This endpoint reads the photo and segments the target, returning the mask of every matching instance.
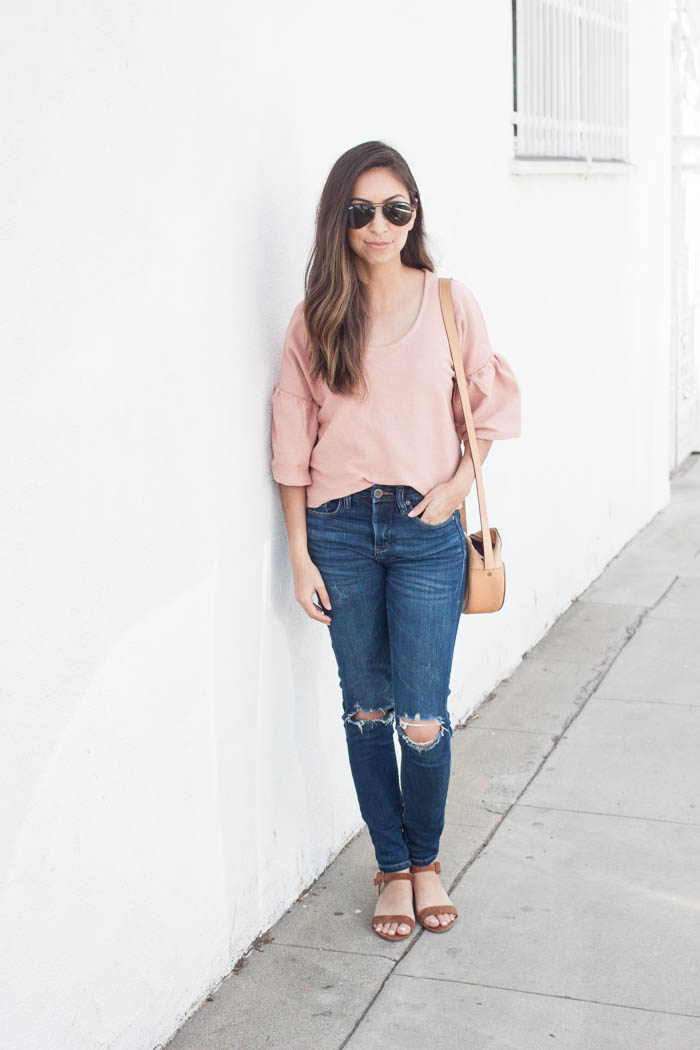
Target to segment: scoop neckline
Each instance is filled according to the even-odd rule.
[[[422,319],[426,305],[429,279],[431,271],[426,268],[422,268],[424,275],[424,283],[421,301],[418,312],[409,330],[402,336],[398,339],[388,344],[377,345],[373,344],[367,344],[367,350],[376,351],[383,351],[391,349],[399,345],[411,336],[418,327]]]

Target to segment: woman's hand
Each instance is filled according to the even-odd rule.
[[[408,512],[408,516],[415,517],[420,515],[423,522],[432,525],[439,525],[445,521],[460,507],[466,496],[462,489],[450,482],[439,484],[433,488]]]
[[[331,610],[331,604],[321,573],[308,555],[294,560],[292,565],[293,570],[296,599],[310,618],[319,622],[329,625],[332,620],[314,600],[314,593],[317,592],[323,606]]]

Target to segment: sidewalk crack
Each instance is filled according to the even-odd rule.
[[[543,992],[530,989],[492,984],[456,978],[441,978],[430,975],[408,974],[400,973],[395,976],[419,980],[431,980],[445,983],[466,985],[474,987],[508,991],[523,994],[605,1006],[663,1015],[693,1018],[700,1018],[700,1014],[646,1007],[624,1003],[614,1002],[552,992]]]

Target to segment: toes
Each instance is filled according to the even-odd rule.
[[[381,924],[373,924],[373,929],[379,933],[389,934],[390,936],[394,936],[397,932],[400,934],[407,934],[410,932],[410,928],[407,924],[387,923]]]
[[[451,924],[456,917],[449,913],[439,913],[439,916],[430,915],[425,918],[425,924],[435,927],[438,926],[446,926]]]

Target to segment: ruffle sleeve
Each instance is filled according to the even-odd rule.
[[[272,399],[271,438],[273,454],[271,461],[272,475],[277,482],[285,485],[304,486],[311,484],[309,464],[312,449],[316,441],[318,430],[317,407],[314,401],[303,398],[277,385],[273,388]]]
[[[279,382],[274,385],[271,400],[271,441],[272,447],[271,470],[274,479],[281,484],[296,486],[306,486],[311,484],[309,465],[311,453],[318,436],[318,406],[313,397],[308,371],[307,341],[302,302],[294,310],[285,337],[280,369]]]
[[[453,300],[471,410],[477,438],[492,440],[519,437],[521,433],[521,389],[510,363],[492,348],[482,311],[472,292],[460,282],[452,279]],[[459,389],[455,377],[453,386],[452,407],[456,432],[463,443],[469,441]]]

